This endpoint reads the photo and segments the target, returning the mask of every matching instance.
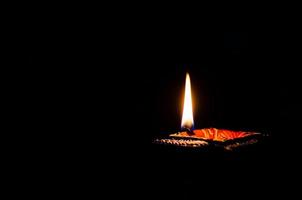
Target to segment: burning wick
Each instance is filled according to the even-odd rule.
[[[194,135],[194,134],[193,130],[189,129],[190,128],[183,127],[183,131],[184,129],[186,131],[188,135]]]
[[[191,87],[190,77],[188,73],[186,74],[185,91],[184,102],[182,119],[181,124],[181,128],[186,131],[189,135],[194,135],[193,130],[194,123],[193,118],[192,104]]]

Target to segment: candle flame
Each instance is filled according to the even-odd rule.
[[[185,92],[184,101],[183,112],[181,124],[181,127],[185,129],[189,129],[192,130],[193,128],[194,123],[193,118],[192,103],[191,88],[190,77],[188,73],[186,75]]]

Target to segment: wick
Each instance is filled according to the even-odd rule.
[[[189,134],[187,135],[194,135],[194,132],[190,129],[186,127],[184,127],[185,131]]]

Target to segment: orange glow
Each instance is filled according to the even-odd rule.
[[[252,135],[256,135],[260,133],[251,132],[237,131],[226,130],[222,129],[210,128],[204,128],[206,129],[202,129],[194,130],[194,135],[192,136],[187,134],[189,133],[185,132],[182,132],[174,134],[169,135],[171,136],[182,137],[188,137],[204,139],[206,140],[221,141],[233,140],[234,139],[241,138]]]
[[[184,128],[192,130],[194,125],[193,116],[192,105],[192,101],[191,88],[190,77],[188,73],[186,74],[185,91],[184,101],[183,112],[181,124],[181,127]]]

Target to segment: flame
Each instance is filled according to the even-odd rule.
[[[183,128],[192,130],[193,128],[194,123],[193,118],[192,103],[191,88],[190,77],[188,73],[186,75],[185,92],[184,100],[183,113],[182,117],[181,126]]]

